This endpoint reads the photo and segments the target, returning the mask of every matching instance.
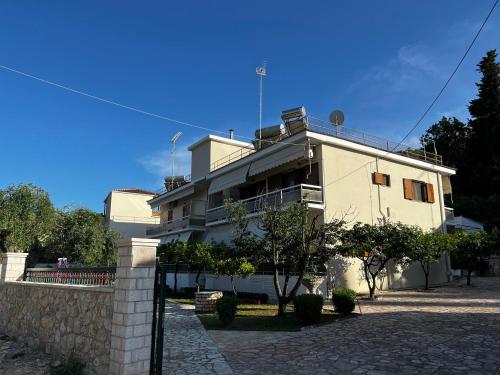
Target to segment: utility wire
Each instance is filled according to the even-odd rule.
[[[496,0],[490,10],[479,29],[472,40],[461,59],[460,60],[441,89],[427,108],[415,124],[401,140],[393,149],[392,151],[395,151],[410,135],[419,125],[433,107],[443,93],[446,88],[456,73],[463,62],[479,36],[498,3],[500,0]]]
[[[118,102],[107,99],[79,90],[36,76],[24,72],[4,65],[0,65],[0,68],[37,81],[80,95],[102,102],[135,112],[148,116],[159,119],[202,130],[209,132],[222,134],[226,136],[226,132],[179,120],[143,110],[138,108],[122,104]],[[297,146],[305,146],[305,143],[299,144],[284,142],[278,142],[280,143]],[[239,138],[253,141],[253,138],[242,136],[236,136]]]

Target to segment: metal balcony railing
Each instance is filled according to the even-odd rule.
[[[449,207],[445,207],[445,220],[448,221],[453,221],[455,217],[454,214],[454,209]]]
[[[244,205],[248,214],[260,212],[265,206],[270,205],[274,206],[294,202],[323,203],[323,194],[321,186],[301,184],[271,192],[247,199],[239,201],[236,203]],[[211,223],[219,221],[227,220],[228,214],[226,206],[220,206],[214,208],[208,209],[206,215],[206,222]]]
[[[391,153],[397,154],[438,165],[443,165],[442,156],[422,149],[413,147],[376,136],[357,130],[344,127],[339,127],[335,126],[329,122],[307,115],[304,119],[304,125],[303,130],[306,130],[331,136],[343,139],[360,144],[376,148]],[[243,148],[225,156],[211,164],[210,169],[211,172],[224,166],[246,157],[256,152],[254,148],[253,147]],[[289,132],[281,136],[277,143],[301,131],[299,127],[291,133]]]
[[[205,216],[191,215],[175,220],[157,225],[146,230],[146,234],[149,236],[156,235],[163,233],[167,233],[177,231],[184,229],[188,229],[191,227],[205,227]]]

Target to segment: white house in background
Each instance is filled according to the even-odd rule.
[[[104,210],[105,222],[112,228],[121,234],[123,238],[130,238],[134,237],[141,238],[146,238],[146,229],[158,224],[160,221],[159,212],[151,209],[147,202],[155,197],[157,193],[135,188],[129,189],[114,189],[109,193],[104,201]]]
[[[230,198],[245,205],[250,215],[257,216],[264,202],[271,204],[285,204],[289,202],[306,202],[312,214],[318,215],[325,221],[349,211],[354,212],[350,220],[373,224],[385,219],[419,226],[425,231],[446,231],[446,220],[453,215],[453,210],[444,206],[444,194],[451,193],[450,177],[456,170],[443,166],[441,156],[409,148],[362,132],[338,126],[306,115],[304,108],[282,112],[283,124],[262,129],[262,139],[247,143],[234,140],[231,132],[229,138],[211,135],[204,137],[188,148],[192,154],[191,175],[182,179],[176,178],[177,183],[149,201],[151,207],[160,208],[160,225],[147,230],[148,237],[159,239],[163,242],[195,240],[231,242],[232,229],[228,222],[224,200]],[[346,286],[361,292],[367,291],[360,270],[360,261],[353,259],[344,259],[342,270],[332,266],[328,271],[337,286]],[[415,265],[403,270],[393,266],[382,284],[383,289],[422,286],[424,281],[420,268]],[[274,296],[271,276],[255,275],[246,280],[238,280],[238,288],[242,291],[265,292]],[[451,274],[449,258],[445,256],[432,267],[431,283],[447,282]],[[206,288],[229,289],[227,280],[207,275]]]

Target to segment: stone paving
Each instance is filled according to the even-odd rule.
[[[0,335],[0,374],[17,375],[40,375],[49,374],[49,357],[44,353],[36,352],[25,346],[16,342],[4,335]]]
[[[167,300],[165,312],[165,328],[163,370],[167,374],[214,374],[227,375],[233,373],[222,355],[213,341],[207,333],[199,320],[194,313],[194,306],[170,303]]]
[[[330,324],[307,329],[297,332],[278,333],[274,332],[209,331],[212,337],[236,374],[421,374],[500,374],[500,278],[473,279],[474,286],[452,285],[435,289],[430,292],[406,291],[384,292],[377,301],[361,301],[362,314]]]

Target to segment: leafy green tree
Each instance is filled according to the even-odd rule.
[[[23,184],[21,185],[13,185],[0,190],[0,237],[2,237],[0,251],[25,252],[29,252],[36,243],[46,244],[53,225],[55,217],[55,211],[49,197],[48,193],[32,184]]]
[[[197,291],[200,291],[200,286],[199,279],[202,272],[213,264],[213,259],[211,246],[208,243],[194,241],[187,244],[187,261],[192,268],[196,269],[196,281]]]
[[[117,245],[116,244],[119,234],[104,224],[104,219],[101,214],[92,211],[84,208],[78,208],[73,210],[62,210],[57,212],[55,222],[48,243],[46,247],[48,255],[54,260],[59,257],[67,257],[70,263],[78,263],[95,266],[109,266],[116,262]]]
[[[182,264],[187,264],[187,253],[188,247],[186,242],[175,241],[170,243],[160,245],[158,248],[157,253],[160,257],[160,261],[165,263],[174,264],[174,279],[173,294],[176,295],[178,291],[178,273],[180,270]]]
[[[211,247],[213,260],[212,265],[216,275],[229,277],[234,294],[237,295],[237,291],[235,283],[235,277],[245,278],[250,276],[255,273],[256,268],[248,259],[247,257],[239,254],[236,249],[228,246],[223,242],[214,242]]]
[[[453,252],[451,254],[451,262],[452,268],[464,270],[467,272],[467,285],[471,285],[471,276],[473,272],[483,272],[488,266],[488,259],[492,252],[493,251],[491,238],[486,231],[478,231],[470,233],[463,231],[459,231],[454,234],[455,240],[455,244]]]
[[[410,251],[407,255],[409,261],[419,263],[425,276],[425,289],[429,290],[429,277],[432,264],[437,262],[444,253],[449,253],[453,248],[454,243],[453,236],[442,232],[427,232],[425,233],[415,228],[416,232],[416,236],[415,241],[410,249]]]
[[[236,241],[242,241],[241,248],[251,252],[255,260],[260,264],[272,266],[273,272],[273,282],[278,302],[278,315],[283,317],[287,305],[292,302],[298,291],[302,280],[306,272],[311,272],[325,265],[328,260],[335,254],[335,245],[338,241],[341,230],[344,224],[343,220],[335,220],[325,224],[321,222],[319,215],[313,215],[306,205],[296,203],[287,205],[263,205],[261,214],[255,219],[249,219],[243,207],[230,210],[230,221],[235,229]],[[251,220],[255,220],[255,225],[263,235],[258,236],[247,231]],[[296,280],[292,282],[292,276],[297,276]]]
[[[471,101],[469,107],[469,111],[472,117],[469,124],[471,129],[470,143],[469,147],[471,156],[474,159],[469,162],[473,163],[476,174],[474,179],[481,182],[474,185],[476,190],[472,193],[482,196],[487,196],[491,194],[497,194],[500,189],[500,63],[496,62],[497,55],[496,50],[490,50],[478,65],[478,71],[483,74],[480,81],[477,85],[478,89],[478,94],[477,98]]]
[[[357,258],[363,263],[363,274],[369,290],[369,294],[370,298],[374,298],[377,285],[377,279],[381,277],[386,271],[386,266],[390,260],[396,264],[401,263],[406,256],[411,253],[411,249],[416,243],[418,235],[418,229],[398,223],[397,224],[387,223],[380,225],[376,225],[357,223],[351,228],[343,232],[341,251],[343,255]]]

